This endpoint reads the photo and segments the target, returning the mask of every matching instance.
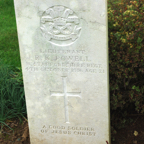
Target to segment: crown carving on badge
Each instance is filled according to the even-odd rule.
[[[41,22],[44,23],[48,22],[52,22],[56,25],[66,25],[66,22],[71,22],[69,23],[74,22],[75,24],[79,24],[79,18],[75,15],[73,11],[69,9],[62,6],[55,6],[55,7],[47,9],[41,19]]]

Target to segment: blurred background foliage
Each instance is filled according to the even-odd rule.
[[[109,0],[108,7],[109,41],[109,54],[110,76],[110,82],[111,114],[112,124],[114,128],[119,128],[123,127],[126,123],[130,121],[128,117],[132,114],[137,113],[144,114],[144,0],[137,0],[133,1],[127,0],[122,0],[115,2],[113,0]]]

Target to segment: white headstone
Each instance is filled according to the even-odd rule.
[[[105,144],[110,143],[109,138],[109,114],[109,105],[108,62],[107,15],[107,0],[15,0],[15,7],[19,40],[21,58],[27,107],[31,144]]]

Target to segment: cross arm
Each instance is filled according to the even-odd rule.
[[[69,92],[68,91],[67,96],[72,97],[80,97],[81,99],[81,92]]]
[[[58,92],[50,91],[50,96],[64,96],[64,93],[60,92]]]

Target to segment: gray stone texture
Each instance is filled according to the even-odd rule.
[[[107,0],[15,0],[15,7],[19,41],[22,66],[26,99],[28,117],[30,132],[31,144],[106,144],[107,140],[109,143],[109,106],[108,61],[107,16]]]

